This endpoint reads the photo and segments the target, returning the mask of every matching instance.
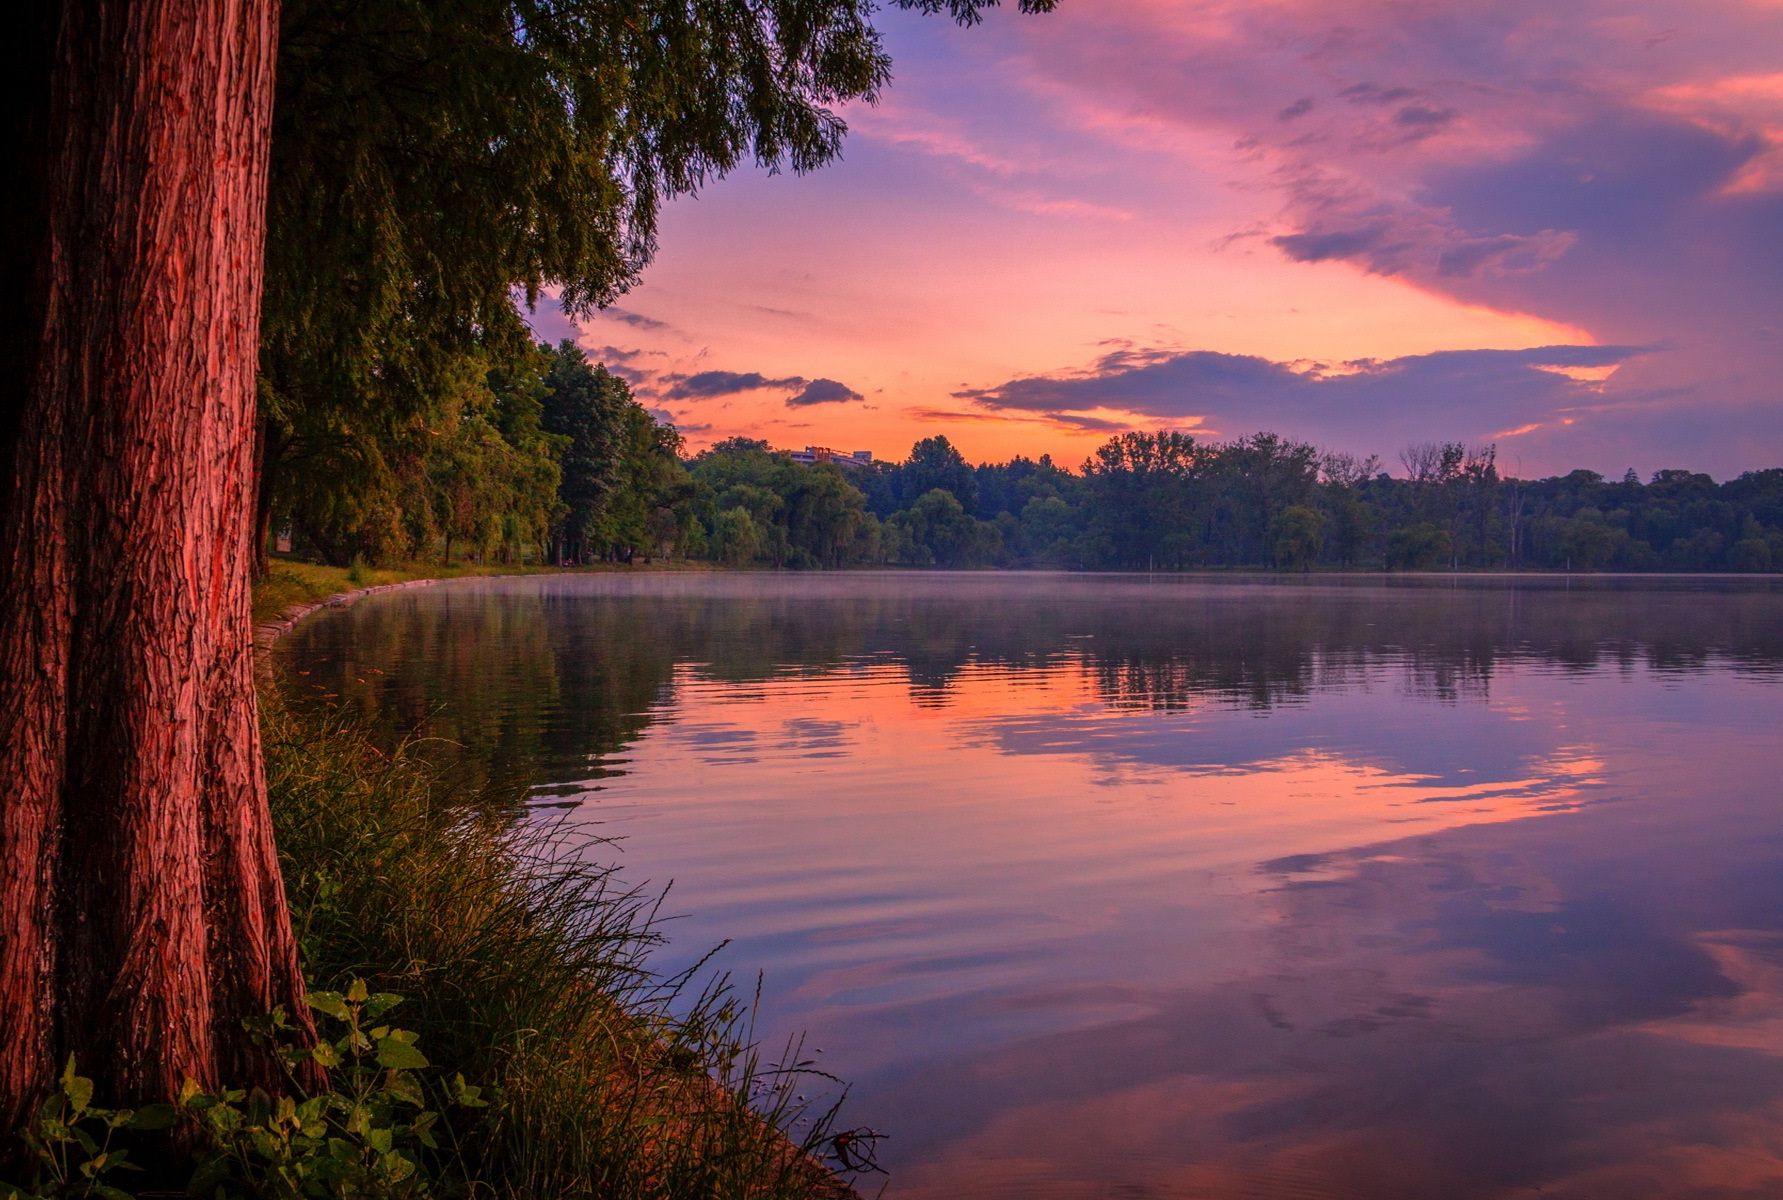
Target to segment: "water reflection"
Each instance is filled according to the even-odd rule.
[[[1783,819],[1774,775],[1783,678],[1783,593],[1773,584],[1554,582],[1400,586],[904,575],[886,577],[650,576],[475,582],[382,597],[299,628],[280,655],[294,694],[342,698],[396,734],[425,729],[460,744],[464,777],[499,794],[570,803],[620,836],[634,877],[674,881],[675,953],[685,959],[730,936],[729,965],[768,973],[768,1030],[809,1029],[826,1065],[855,1081],[855,1117],[892,1130],[893,1196],[1735,1197],[1783,1195]]]

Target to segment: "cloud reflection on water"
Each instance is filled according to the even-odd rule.
[[[732,576],[527,580],[398,594],[299,629],[289,655],[370,713],[456,736],[479,775],[582,797],[603,833],[623,835],[628,876],[676,881],[673,955],[688,959],[728,936],[731,969],[767,971],[766,1033],[809,1028],[828,1068],[856,1081],[853,1117],[893,1131],[894,1196],[1133,1196],[1758,1197],[1783,1187],[1783,843],[1774,776],[1783,595],[1766,584],[1729,592],[1589,586],[1348,587],[953,576],[801,579]]]

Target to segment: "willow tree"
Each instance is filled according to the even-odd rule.
[[[659,201],[747,160],[804,171],[835,156],[843,128],[828,106],[875,93],[888,72],[865,0],[294,0],[281,25],[277,0],[66,0],[23,7],[0,52],[22,94],[1,149],[8,168],[0,450],[7,472],[0,503],[0,1121],[12,1129],[70,1051],[114,1103],[167,1097],[183,1082],[277,1085],[277,1069],[241,1023],[278,1005],[297,1013],[301,979],[271,837],[251,676],[249,583],[255,516],[256,391],[269,174],[278,189],[261,392],[275,421],[332,405],[346,434],[462,340],[515,329],[509,294],[558,286],[573,312],[611,299],[649,258]],[[901,0],[969,22],[990,0]]]
[[[337,486],[330,465],[357,451],[371,457],[439,392],[441,373],[470,348],[496,360],[528,348],[515,297],[534,305],[549,287],[569,315],[586,316],[630,287],[653,253],[661,203],[747,162],[804,173],[835,158],[845,129],[833,106],[876,95],[890,68],[871,23],[872,0],[450,0],[285,0],[273,153],[261,398],[259,530],[262,553],[275,500]],[[997,0],[897,0],[897,7],[942,13],[969,24]],[[1021,0],[1024,12],[1049,9],[1053,0]]]

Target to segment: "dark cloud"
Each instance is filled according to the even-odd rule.
[[[1329,230],[1320,232],[1303,232],[1278,236],[1270,239],[1271,244],[1296,261],[1309,262],[1363,258],[1380,243],[1385,233],[1385,225],[1370,228]]]
[[[602,310],[602,316],[645,330],[662,330],[670,328],[667,322],[614,306]]]
[[[1305,115],[1314,108],[1314,101],[1312,97],[1308,96],[1300,98],[1278,112],[1277,119],[1286,122]]]
[[[655,377],[653,372],[615,363],[602,363],[611,374],[624,380],[635,389],[646,386]]]
[[[959,410],[928,407],[917,407],[903,410],[906,415],[921,421],[999,423],[1007,420],[1007,417],[997,412],[971,409]]]
[[[649,354],[660,354],[660,352],[648,352],[638,349],[628,349],[608,344],[588,349],[588,355],[592,360],[609,365],[630,363]]]
[[[786,399],[785,404],[790,407],[799,407],[827,403],[865,401],[862,394],[833,379],[819,378],[806,382],[800,391]],[[792,381],[795,386],[798,381]]]
[[[1394,124],[1406,128],[1433,131],[1442,127],[1454,120],[1456,113],[1454,109],[1438,109],[1423,105],[1409,105],[1398,110],[1393,117]]]
[[[1116,430],[1131,425],[1095,415],[1100,409],[1131,413],[1156,422],[1186,424],[1224,437],[1266,427],[1348,449],[1386,453],[1411,440],[1454,439],[1481,442],[1548,429],[1565,430],[1597,420],[1619,420],[1618,405],[1655,397],[1611,401],[1598,384],[1566,373],[1619,368],[1653,352],[1645,347],[1562,345],[1519,350],[1464,350],[1336,364],[1292,363],[1200,350],[1151,356],[1135,365],[1100,366],[1085,373],[1017,378],[993,388],[961,390],[954,395],[992,411],[1019,411],[1081,428]]]
[[[1114,420],[1077,414],[1068,414],[1050,413],[1045,416],[1050,423],[1066,428],[1090,432],[1118,433],[1125,432],[1133,426],[1131,422]]]
[[[1718,5],[1712,14],[1676,0],[1609,0],[1457,6],[1445,0],[1406,0],[1391,7],[1302,1],[1222,8],[1226,19],[1201,27],[1137,7],[1051,37],[1041,28],[1029,66],[1053,85],[1070,89],[1103,129],[1131,130],[1136,120],[1236,144],[1241,186],[1274,190],[1285,200],[1263,243],[1297,263],[1348,263],[1478,307],[1545,318],[1610,344],[1665,346],[1623,367],[1600,399],[1621,406],[1619,420],[1596,422],[1603,444],[1624,443],[1645,461],[1678,445],[1704,446],[1709,470],[1740,470],[1774,460],[1783,449],[1777,380],[1783,377],[1783,161],[1770,85],[1781,27],[1773,4]],[[1314,104],[1283,107],[1283,78],[1330,79],[1328,92],[1307,89]],[[1655,441],[1643,450],[1630,441],[1636,429]],[[1689,11],[1688,37],[1674,36]]]
[[[1354,104],[1385,106],[1411,99],[1420,95],[1416,89],[1402,86],[1384,87],[1374,83],[1364,82],[1347,87],[1338,93],[1340,97]]]
[[[711,370],[692,374],[670,374],[662,377],[661,397],[670,400],[708,400],[763,390],[792,390],[785,400],[787,407],[803,407],[829,403],[864,402],[865,397],[858,391],[836,380],[827,378],[808,378],[798,375],[774,377],[758,372]]]
[[[664,378],[669,385],[663,394],[669,399],[709,399],[769,388],[795,388],[806,384],[806,379],[798,376],[772,378],[757,372],[738,372],[713,370],[687,375],[671,375]]]

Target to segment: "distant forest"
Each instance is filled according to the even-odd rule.
[[[467,359],[433,409],[374,436],[335,436],[287,456],[272,514],[301,552],[333,563],[461,559],[569,563],[668,557],[786,568],[873,566],[1184,570],[1197,568],[1528,569],[1763,572],[1783,567],[1783,467],[1748,473],[1723,483],[1682,468],[1610,479],[1588,470],[1532,481],[1501,475],[1494,447],[1429,442],[1405,446],[1392,467],[1267,432],[1214,443],[1172,431],[1114,436],[1073,472],[1044,457],[973,466],[943,436],[924,439],[899,463],[803,465],[761,441],[735,438],[686,458],[680,436],[636,402],[626,382],[566,343],[536,349],[497,371]]]

